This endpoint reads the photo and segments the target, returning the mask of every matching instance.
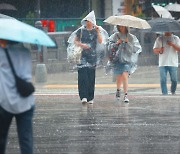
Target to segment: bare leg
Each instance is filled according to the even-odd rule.
[[[123,77],[122,74],[120,74],[116,76],[116,81],[117,89],[121,90],[120,89],[123,81]]]
[[[124,93],[125,95],[128,91],[128,72],[124,72],[122,75],[123,87]]]

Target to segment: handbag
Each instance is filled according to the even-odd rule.
[[[27,97],[31,95],[35,90],[35,89],[32,83],[27,81],[23,79],[18,76],[17,75],[14,68],[9,54],[7,49],[5,47],[5,52],[9,63],[14,77],[15,79],[17,91],[19,92],[20,96],[25,97]]]
[[[119,58],[117,54],[118,52],[118,47],[116,46],[111,47],[113,48],[109,47],[108,48],[108,56],[111,63],[116,63],[117,62]],[[109,43],[107,43],[107,46],[109,46]]]
[[[80,64],[81,60],[81,54],[83,49],[81,49],[83,48],[74,44],[74,46],[72,50],[74,51],[72,51],[73,53],[72,57],[73,55],[73,59],[72,59],[74,63],[79,64]]]
[[[132,52],[133,54],[133,49],[132,45],[129,44],[124,41],[122,41],[122,43],[118,45],[114,45],[111,47],[108,43],[109,48],[108,46],[109,54],[109,60],[113,63],[129,63],[131,62]],[[119,37],[117,34],[117,38],[119,39]],[[115,43],[114,41],[113,43]]]

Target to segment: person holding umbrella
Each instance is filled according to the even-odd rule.
[[[167,95],[168,94],[167,85],[167,73],[168,71],[170,76],[171,82],[171,88],[170,90],[172,95],[174,95],[176,91],[177,85],[177,77],[178,59],[178,52],[180,52],[180,41],[179,37],[175,35],[170,32],[165,32],[164,35],[158,37],[155,42],[153,49],[153,51],[155,54],[159,54],[159,62],[160,78],[161,90],[163,95]]]
[[[129,32],[129,28],[146,29],[147,29],[151,28],[147,21],[130,15],[124,15],[120,16],[111,16],[107,18],[104,22],[108,23],[117,27],[117,31],[109,37],[109,40],[107,44],[108,52],[108,56],[110,60],[113,64],[114,73],[116,76],[116,87],[117,85],[116,98],[120,100],[120,89],[123,84],[124,97],[123,100],[126,103],[130,102],[129,101],[127,93],[128,93],[128,80],[129,74],[134,73],[137,67],[138,56],[142,51],[142,49],[137,37]]]
[[[33,95],[34,89],[32,83],[30,82],[32,78],[32,60],[30,51],[21,43],[28,43],[49,46],[53,47],[56,45],[51,38],[46,34],[42,31],[15,19],[8,19],[0,18],[0,154],[5,154],[8,134],[9,129],[13,118],[15,118],[16,122],[21,154],[33,154],[33,125],[32,121],[35,107],[35,99]]]
[[[167,85],[167,72],[169,72],[171,80],[171,93],[174,94],[175,94],[177,86],[177,78],[178,58],[178,53],[180,50],[180,41],[179,37],[173,34],[172,32],[176,32],[180,31],[180,22],[179,24],[176,20],[167,18],[157,18],[155,19],[149,20],[148,22],[151,26],[151,30],[149,31],[156,33],[160,33],[160,34],[159,38],[158,36],[154,44],[153,51],[155,54],[159,54],[159,62],[160,78],[161,90],[163,95],[167,95],[168,94]]]
[[[29,50],[22,45],[24,44],[1,39],[0,40],[0,154],[5,154],[5,150],[7,142],[8,131],[13,118],[14,116],[16,120],[18,136],[20,145],[20,149],[22,154],[33,154],[33,127],[32,122],[35,105],[35,100],[32,94],[27,97],[23,97],[18,93],[16,85],[16,81],[14,77],[12,72],[11,67],[6,54],[8,54],[11,60],[17,75],[22,78],[26,80],[30,81],[32,77],[31,71],[32,65],[31,54]]]
[[[113,69],[114,73],[116,76],[116,87],[117,85],[116,98],[119,99],[120,99],[120,89],[123,84],[124,99],[123,97],[123,100],[126,104],[127,103],[129,102],[128,95],[128,80],[129,74],[133,73],[136,68],[136,64],[138,55],[141,51],[142,50],[138,40],[134,35],[129,33],[128,27],[124,26],[121,26],[117,25],[117,32],[116,32],[110,36],[108,46],[108,50],[116,52],[114,57],[113,60],[111,56],[110,60],[112,61],[113,65]]]

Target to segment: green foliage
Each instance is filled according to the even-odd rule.
[[[34,12],[29,11],[26,16],[26,19],[23,21],[26,23],[34,26],[34,20],[31,20],[35,18],[35,16]]]
[[[86,17],[86,15],[90,12],[86,11],[80,16],[80,19],[82,19]],[[81,25],[81,20],[77,22],[77,25]]]
[[[35,17],[34,12],[29,11],[26,16],[26,18],[34,18]]]
[[[146,17],[144,13],[140,13],[136,16],[140,18],[145,18]]]
[[[87,16],[89,12],[86,10],[81,16],[80,18],[83,19],[85,16],[86,18],[86,14]]]

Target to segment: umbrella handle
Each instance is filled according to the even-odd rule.
[[[162,49],[163,47],[163,34],[162,36]],[[162,52],[159,52],[159,54],[163,54],[163,50]]]
[[[159,52],[159,54],[163,54],[163,50],[162,52]]]

